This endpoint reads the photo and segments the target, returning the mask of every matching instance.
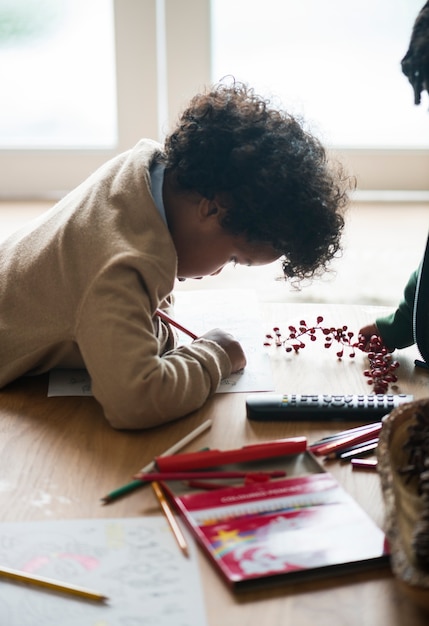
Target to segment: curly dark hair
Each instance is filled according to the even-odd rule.
[[[407,77],[413,88],[414,94],[414,104],[419,105],[421,102],[421,94],[425,91],[429,92],[429,0],[422,8],[417,16],[413,27],[408,50],[401,62],[402,71]]]
[[[329,164],[325,150],[319,141],[304,129],[294,116],[271,107],[269,101],[256,95],[253,89],[235,81],[233,85],[219,84],[194,97],[181,115],[176,129],[165,140],[165,162],[167,170],[171,171],[181,189],[196,191],[209,200],[218,195],[226,211],[221,225],[234,235],[244,235],[249,243],[269,244],[283,256],[282,265],[285,277],[298,280],[311,277],[327,269],[328,262],[341,250],[340,239],[344,224],[343,211],[348,203],[347,184],[348,179],[342,172],[341,165],[335,168]]]

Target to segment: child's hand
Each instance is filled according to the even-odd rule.
[[[375,335],[380,338],[384,345],[384,341],[379,332],[377,325],[374,323],[368,325],[361,328],[359,332],[359,338],[363,337],[366,341],[366,344],[364,344],[364,349],[368,351],[369,347],[371,337]],[[394,351],[387,346],[386,346],[389,351],[392,352]]]
[[[362,349],[369,351],[370,340],[373,335],[380,336],[378,329],[375,323],[362,327],[359,331],[359,341],[363,337],[365,341],[362,344]]]
[[[240,343],[230,334],[220,329],[212,329],[200,337],[203,338],[208,339],[217,343],[225,350],[231,362],[232,372],[236,372],[242,369],[246,366],[246,358]]]
[[[378,329],[375,323],[364,326],[364,327],[361,328],[359,332],[359,336],[363,336],[369,343],[371,336],[375,335],[380,336],[379,333]]]

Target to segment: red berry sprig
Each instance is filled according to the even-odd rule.
[[[370,367],[362,373],[368,378],[368,384],[373,385],[375,393],[386,393],[390,384],[396,383],[398,379],[394,371],[399,367],[399,362],[393,359],[392,355],[389,351],[383,344],[381,338],[376,335],[371,336],[368,347],[365,337],[360,335],[357,347],[362,351],[367,353]]]
[[[393,360],[392,356],[388,349],[384,346],[380,337],[373,335],[368,343],[364,336],[359,335],[358,340],[354,341],[355,334],[345,325],[341,327],[322,327],[323,317],[318,315],[315,325],[308,326],[305,320],[300,320],[298,328],[292,325],[288,326],[289,334],[284,337],[278,327],[273,328],[273,334],[266,334],[265,346],[275,345],[277,347],[284,347],[285,351],[297,353],[306,346],[302,338],[306,335],[312,341],[316,341],[318,332],[322,334],[325,348],[329,349],[333,345],[337,344],[339,348],[335,354],[340,361],[344,355],[346,349],[350,358],[355,358],[356,348],[367,354],[369,361],[369,369],[364,371],[364,376],[368,378],[368,384],[373,385],[375,393],[386,393],[390,385],[398,381],[395,371],[399,366],[398,362]]]

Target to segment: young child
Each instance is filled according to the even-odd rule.
[[[134,148],[108,162],[49,211],[10,237],[0,247],[0,387],[25,374],[40,374],[54,368],[87,368],[92,380],[92,391],[112,426],[119,429],[142,429],[171,421],[199,408],[216,390],[221,379],[247,364],[241,345],[224,330],[211,330],[187,346],[177,346],[174,332],[154,314],[158,306],[171,314],[172,294],[176,277],[180,280],[218,274],[228,262],[257,266],[281,259],[285,277],[299,279],[317,275],[339,250],[349,182],[340,169],[329,165],[324,149],[292,116],[273,108],[245,85],[218,85],[193,98],[163,146],[143,139]]]
[[[390,315],[378,318],[375,322],[361,328],[360,332],[368,341],[372,335],[379,335],[386,346],[392,351],[397,348],[405,348],[415,343],[415,338],[413,324],[413,319],[417,284],[421,266],[412,272],[404,291],[404,295],[396,310]],[[418,106],[421,102],[421,94],[425,92],[429,93],[429,0],[422,8],[416,18],[411,35],[408,50],[401,62],[402,71],[412,85],[414,94],[414,104]]]

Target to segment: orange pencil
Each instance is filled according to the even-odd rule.
[[[156,497],[164,513],[175,538],[182,552],[185,556],[189,556],[188,547],[184,536],[175,518],[172,510],[159,483],[154,480],[151,484]]]
[[[62,592],[83,598],[89,600],[93,600],[99,602],[105,602],[108,598],[101,593],[72,584],[60,581],[19,570],[14,569],[2,566],[0,566],[0,578],[4,578],[19,583],[26,583],[30,585],[34,585],[40,587],[50,590]]]

